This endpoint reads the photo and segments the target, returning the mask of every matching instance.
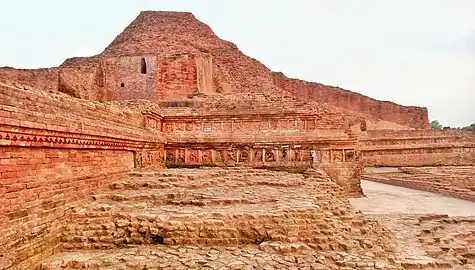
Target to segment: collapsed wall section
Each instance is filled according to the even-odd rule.
[[[10,85],[21,85],[28,86],[46,91],[54,92],[58,91],[58,78],[59,68],[28,69],[18,69],[7,67],[3,67],[5,68],[0,68],[0,82]]]
[[[371,119],[380,119],[385,121],[392,122],[411,128],[420,129],[429,129],[428,112],[426,108],[399,105],[388,101],[381,101],[353,92],[336,87],[329,86],[317,83],[313,83],[300,80],[287,78],[285,75],[279,72],[273,72],[274,83],[281,88],[291,93],[300,99],[315,100],[336,107],[354,112],[360,114],[366,115]],[[385,127],[387,127],[387,123],[384,123]]]

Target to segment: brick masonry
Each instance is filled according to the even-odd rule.
[[[475,136],[472,132],[443,130],[439,131],[435,130],[382,130],[380,131],[369,131],[359,135],[358,149],[360,150],[362,162],[367,166],[392,166],[396,167],[407,166],[434,166],[475,165]]]
[[[135,169],[156,169],[164,166],[191,167],[207,166],[236,167],[240,170],[255,173],[250,167],[281,169],[318,168],[306,184],[314,193],[307,202],[298,200],[281,201],[280,207],[302,206],[292,212],[298,220],[307,220],[308,226],[290,225],[294,221],[284,214],[275,216],[279,222],[260,212],[252,213],[257,219],[244,224],[256,230],[268,223],[274,241],[308,241],[321,250],[376,249],[374,255],[391,249],[391,237],[374,222],[349,214],[346,196],[361,196],[360,178],[361,164],[386,166],[439,164],[445,162],[457,164],[473,162],[473,138],[467,133],[431,133],[428,129],[427,110],[378,101],[343,90],[304,84],[290,80],[272,72],[256,60],[243,55],[234,44],[218,38],[208,26],[200,22],[190,13],[170,12],[144,12],[100,54],[93,57],[68,59],[58,68],[32,70],[0,69],[0,214],[0,229],[5,232],[0,238],[0,268],[32,268],[39,261],[63,248],[60,240],[83,248],[85,243],[95,242],[97,247],[117,244],[109,237],[116,235],[119,243],[150,241],[151,230],[157,223],[141,216],[139,221],[150,222],[144,236],[137,228],[135,214],[127,216],[130,237],[123,235],[120,226],[87,226],[88,216],[80,216],[85,199]],[[254,232],[239,230],[232,221],[216,220],[207,225],[209,229],[203,240],[195,233],[190,239],[199,244],[225,244],[256,241]],[[122,211],[115,209],[96,208],[84,212],[114,224]],[[167,222],[168,238],[184,244],[186,232],[177,222]],[[254,201],[246,201],[249,190],[236,201],[219,198],[211,202],[219,204],[248,204],[256,208]],[[78,219],[79,226],[85,225],[84,230],[76,232],[64,226],[71,220],[71,216]],[[372,130],[383,127],[417,129],[421,130],[393,132]],[[274,194],[273,200],[290,195],[275,188],[271,193],[262,192],[262,196]],[[214,228],[227,221],[232,225],[228,231]],[[79,234],[89,230],[97,234],[90,240]],[[238,184],[225,178],[226,188],[234,189]],[[116,196],[101,198],[133,200],[134,196]],[[342,240],[355,236],[348,232],[355,232],[361,238],[346,242]],[[280,222],[289,222],[289,232],[279,226]],[[313,238],[308,235],[315,231],[326,236]],[[323,230],[316,229],[313,224],[321,221]],[[387,241],[388,245],[377,247],[380,240]],[[171,191],[172,197],[181,195]]]

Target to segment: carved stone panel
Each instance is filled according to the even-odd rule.
[[[300,119],[297,119],[296,122],[296,129],[298,129],[300,131],[304,131],[305,129],[305,124],[304,120]]]
[[[330,154],[330,150],[323,150],[322,153],[322,157],[321,162],[324,163],[331,163]]]
[[[232,149],[230,150],[225,150],[226,156],[225,162],[229,164],[232,164],[237,163],[237,149]]]
[[[345,150],[345,161],[347,162],[351,162],[356,160],[356,154],[354,150]]]
[[[275,152],[276,151],[272,150],[267,149],[265,153],[265,162],[275,162],[277,161],[276,159]]]
[[[162,160],[163,156],[162,154],[162,150],[142,150],[144,151],[139,151],[135,152],[134,160],[135,166],[135,167],[139,168],[156,167],[161,166],[162,164]]]
[[[261,149],[256,149],[254,150],[253,163],[262,163],[263,159],[262,157],[263,153],[263,150]]]
[[[311,162],[312,160],[311,154],[310,150],[306,149],[303,149],[301,153],[302,153],[302,161],[307,162]]]
[[[176,131],[184,131],[185,129],[185,123],[183,122],[176,122],[175,125]]]
[[[256,121],[252,121],[254,122],[250,122],[249,125],[250,130],[255,131],[253,132],[258,132],[260,129],[260,122]]]
[[[223,163],[224,161],[223,152],[220,150],[216,150],[216,162],[219,163]]]
[[[234,120],[233,127],[234,132],[241,132],[246,130],[246,126],[244,122],[239,120],[235,121]]]
[[[176,159],[176,152],[173,148],[172,150],[167,150],[166,159],[167,162],[174,163]]]
[[[290,150],[286,148],[285,148],[280,151],[279,152],[279,161],[284,162],[289,161],[290,155]]]
[[[213,122],[212,124],[212,128],[213,132],[221,132],[222,130],[222,124],[219,120],[219,122]]]
[[[333,150],[333,162],[343,162],[343,151],[341,150]]]
[[[289,128],[289,123],[287,119],[283,119],[285,120],[279,120],[278,123],[278,129],[281,130],[288,130]]]
[[[200,132],[202,128],[202,123],[199,121],[194,121],[192,122],[188,122],[186,128],[187,131],[196,132]]]
[[[206,164],[207,163],[212,163],[212,161],[211,150],[202,150],[202,163]]]
[[[188,159],[188,163],[198,163],[198,150],[193,149],[189,149],[191,150],[188,150],[188,155],[189,155]]]
[[[173,132],[173,123],[171,122],[165,122],[165,124],[163,126],[163,132]]]
[[[301,161],[302,157],[301,153],[301,149],[294,149],[293,151],[294,153],[292,159],[292,161],[297,162]]]
[[[178,152],[178,161],[176,162],[181,163],[185,163],[185,149],[179,149]]]
[[[185,125],[185,130],[188,131],[194,131],[194,123],[192,122],[186,122]]]
[[[250,151],[248,150],[240,150],[239,155],[239,163],[250,163]]]
[[[296,128],[296,123],[294,119],[290,120],[288,122],[288,129],[291,130],[295,130]]]

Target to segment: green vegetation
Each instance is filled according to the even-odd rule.
[[[475,123],[472,123],[471,125],[463,127],[458,127],[442,126],[439,122],[438,120],[435,120],[430,123],[431,128],[437,130],[442,130],[440,129],[449,130],[459,130],[470,131],[474,131],[475,133]]]

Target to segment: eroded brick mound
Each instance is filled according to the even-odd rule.
[[[67,268],[117,267],[128,263],[145,265],[150,269],[159,265],[199,268],[208,263],[226,266],[231,263],[264,264],[272,268],[274,262],[284,261],[281,266],[315,265],[325,269],[331,265],[365,266],[388,263],[387,259],[392,257],[394,246],[392,235],[377,223],[352,209],[341,188],[322,171],[308,171],[305,175],[252,169],[237,168],[233,169],[171,169],[160,171],[138,172],[110,185],[109,189],[98,192],[93,196],[94,200],[80,207],[73,209],[72,222],[65,227],[63,235],[63,248],[79,252],[62,254],[42,263],[41,269],[53,269],[62,265]],[[112,249],[93,255],[83,251],[89,249]],[[143,248],[129,250],[137,245],[149,245]],[[170,254],[165,257],[158,254]]]

